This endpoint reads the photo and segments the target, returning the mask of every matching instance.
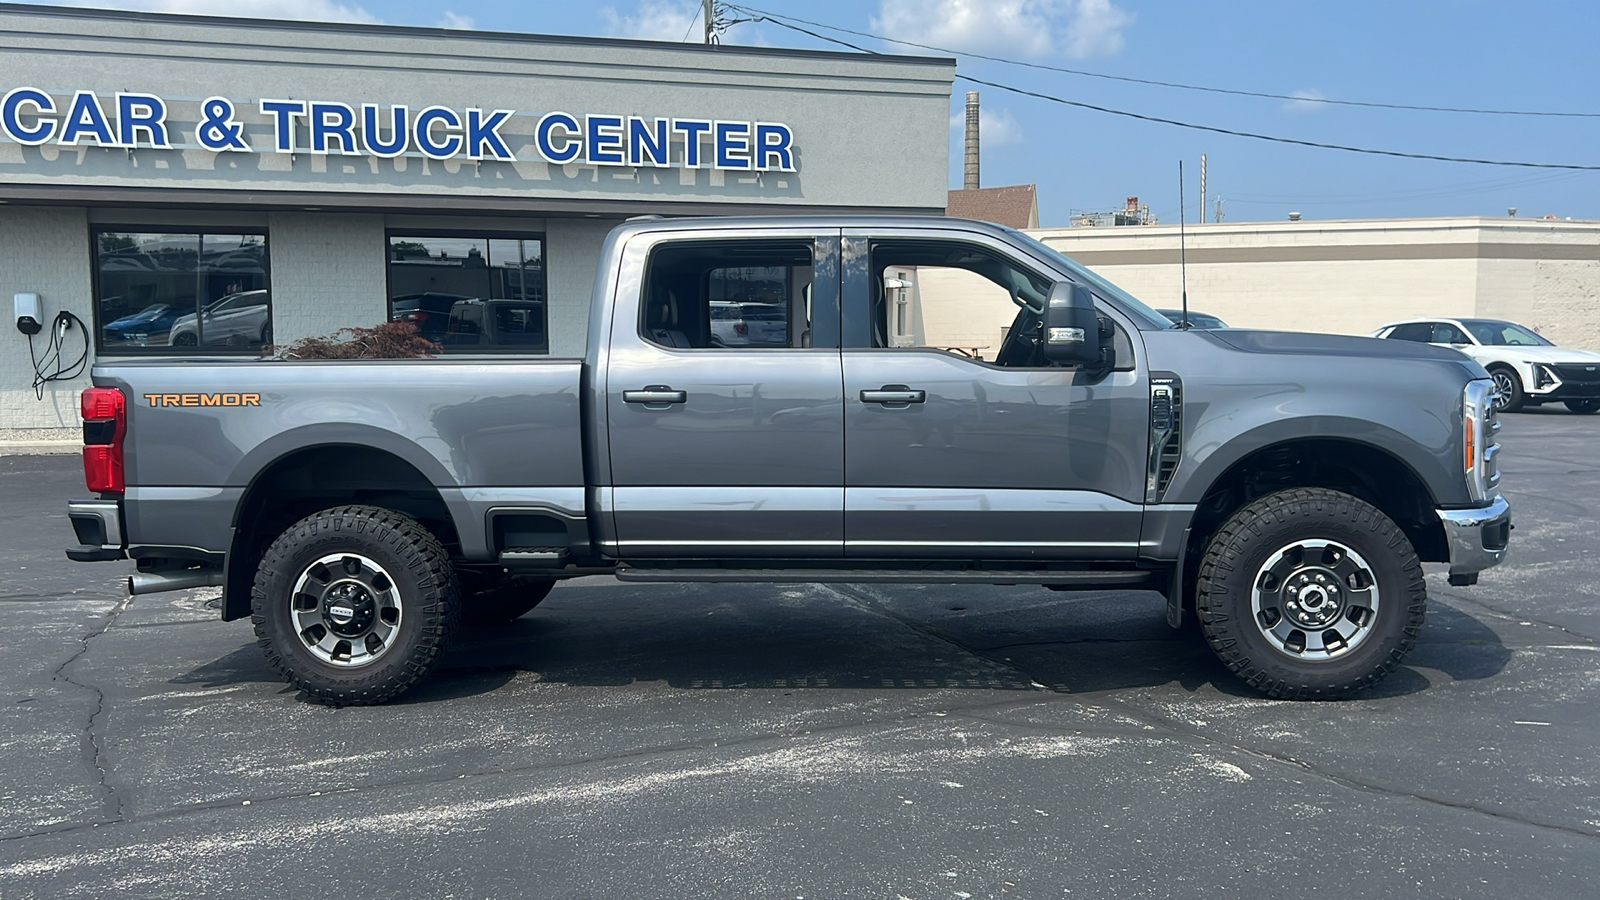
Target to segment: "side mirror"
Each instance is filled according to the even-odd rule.
[[[1064,281],[1053,284],[1043,316],[1043,355],[1047,361],[1060,365],[1095,366],[1102,362],[1101,329],[1091,292],[1084,286]]]

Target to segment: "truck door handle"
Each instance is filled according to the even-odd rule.
[[[676,404],[685,403],[687,399],[687,391],[675,390],[665,385],[650,385],[641,390],[624,390],[622,396],[625,403],[654,404]]]
[[[926,390],[913,390],[904,385],[886,385],[877,390],[860,390],[860,400],[864,403],[878,403],[888,405],[905,405],[915,403],[924,403],[926,399]]]

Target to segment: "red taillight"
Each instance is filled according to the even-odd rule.
[[[748,332],[747,324],[741,320],[735,323],[734,328],[735,335],[746,336]]]
[[[84,422],[84,439],[83,458],[85,477],[88,489],[94,492],[121,492],[125,490],[123,459],[123,443],[126,427],[126,407],[124,395],[115,388],[92,387],[83,391],[80,400],[80,408]]]

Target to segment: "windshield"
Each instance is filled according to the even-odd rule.
[[[1007,228],[1007,232],[1014,238],[1070,274],[1074,278],[1090,286],[1103,295],[1116,301],[1131,315],[1142,320],[1142,324],[1158,329],[1169,329],[1174,326],[1171,321],[1120,288],[1099,276],[1047,245],[1017,230]]]
[[[1461,320],[1461,322],[1481,344],[1492,346],[1554,346],[1553,343],[1530,330],[1513,323],[1494,320]]]

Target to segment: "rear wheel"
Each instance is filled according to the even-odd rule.
[[[1593,414],[1600,410],[1600,399],[1587,399],[1583,400],[1568,400],[1563,402],[1571,412],[1579,414]]]
[[[460,618],[457,585],[447,553],[434,536],[410,516],[372,506],[346,506],[317,512],[292,525],[263,553],[252,591],[252,619],[259,642],[269,661],[289,682],[315,700],[332,706],[379,704],[399,696],[429,673]]]
[[[1226,521],[1209,544],[1200,566],[1196,604],[1201,625],[1214,653],[1249,685],[1271,697],[1289,699],[1335,699],[1372,686],[1398,667],[1417,639],[1425,616],[1426,592],[1420,561],[1402,530],[1379,510],[1349,495],[1330,490],[1306,488],[1281,491],[1253,501]]]
[[[1496,367],[1489,370],[1493,380],[1495,410],[1502,412],[1515,412],[1524,406],[1524,392],[1518,375],[1514,370],[1504,367]]]

